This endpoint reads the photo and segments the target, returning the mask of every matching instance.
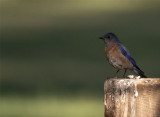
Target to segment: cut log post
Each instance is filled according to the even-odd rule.
[[[132,79],[122,79],[112,78],[107,80],[106,80],[104,84],[104,103],[105,113],[105,117],[160,117],[160,78],[152,78]]]

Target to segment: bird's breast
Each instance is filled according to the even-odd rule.
[[[111,65],[117,69],[131,69],[132,65],[130,61],[129,62],[128,58],[125,57],[121,52],[117,45],[117,43],[113,43],[113,44],[108,45],[110,46],[105,47],[105,51],[106,57]]]

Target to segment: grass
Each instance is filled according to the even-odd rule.
[[[103,100],[94,98],[92,97],[83,98],[81,97],[59,97],[49,96],[47,97],[41,96],[37,97],[0,97],[1,104],[0,107],[0,117],[98,117],[103,116]]]

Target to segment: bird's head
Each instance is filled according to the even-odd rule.
[[[113,33],[108,33],[103,36],[98,38],[104,40],[105,44],[112,43],[119,43],[120,42],[117,36]]]

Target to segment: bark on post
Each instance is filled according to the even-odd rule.
[[[160,117],[160,78],[152,78],[132,79],[120,79],[112,78],[107,80],[106,80],[104,84],[104,103],[105,113],[105,117]]]

